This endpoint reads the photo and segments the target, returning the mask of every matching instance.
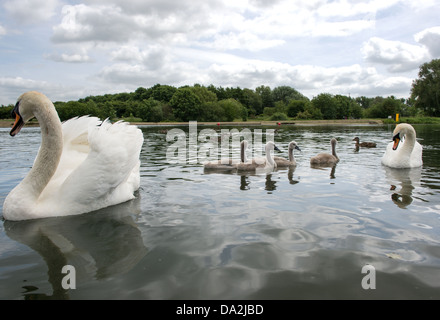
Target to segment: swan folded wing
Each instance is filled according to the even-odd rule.
[[[81,117],[76,117],[63,122],[62,126],[63,136],[63,143],[64,149],[72,150],[76,150],[84,152],[88,152],[89,148],[88,133],[96,127],[100,125],[102,121],[96,117],[83,116]]]
[[[119,122],[112,124],[105,120],[101,125],[90,130],[88,136],[90,151],[84,161],[69,175],[60,188],[60,195],[69,199],[71,204],[77,206],[77,210],[83,212],[96,210],[108,206],[123,202],[133,198],[133,192],[139,188],[139,156],[143,142],[143,136],[141,131],[136,127],[123,122]]]

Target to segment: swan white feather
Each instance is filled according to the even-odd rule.
[[[423,149],[419,142],[416,141],[416,131],[410,124],[402,123],[397,125],[393,132],[393,141],[388,144],[385,152],[382,158],[382,164],[394,168],[415,168],[423,165],[422,156]]]
[[[139,168],[140,164],[139,156],[143,142],[142,132],[136,127],[123,122],[112,124],[107,120],[101,122],[97,117],[82,117],[69,120],[62,124],[51,101],[41,93],[31,91],[21,95],[14,110],[17,119],[11,131],[11,135],[18,133],[23,124],[35,116],[38,120],[41,128],[42,142],[33,166],[23,181],[10,192],[4,202],[3,215],[6,220],[21,220],[86,213],[133,199],[134,193],[140,186]]]
[[[265,150],[266,156],[262,157],[254,158],[244,163],[238,163],[236,166],[238,171],[250,171],[265,170],[263,171],[272,170],[278,167],[276,162],[275,162],[271,153],[274,149],[279,150],[272,141],[266,142]]]

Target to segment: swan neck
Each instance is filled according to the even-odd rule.
[[[63,147],[62,133],[62,129],[60,120],[52,103],[48,108],[35,109],[34,114],[40,124],[41,134],[41,145],[33,166],[26,177],[21,183],[22,187],[26,188],[30,194],[28,196],[38,199],[39,196],[49,182],[56,170],[60,159]]]
[[[269,146],[266,146],[266,161],[269,166],[274,166],[274,160],[272,156],[271,151],[274,149]]]
[[[336,151],[336,143],[332,143],[332,155],[338,159],[338,157]]]
[[[243,143],[241,143],[240,156],[242,164],[243,163],[247,162],[246,151],[245,144]]]
[[[414,129],[410,128],[404,132],[405,140],[402,147],[401,152],[409,155],[412,151],[414,147],[416,141],[416,137]]]
[[[290,162],[293,162],[294,161],[293,148],[291,148],[289,147],[288,157]]]

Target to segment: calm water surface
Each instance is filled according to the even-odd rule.
[[[382,166],[380,160],[391,137],[394,126],[281,126],[275,136],[275,142],[287,157],[287,144],[294,139],[303,151],[295,153],[298,165],[294,170],[282,169],[271,173],[247,174],[205,172],[201,164],[169,164],[165,155],[172,142],[166,142],[166,131],[172,127],[141,127],[146,140],[142,151],[141,188],[133,201],[84,215],[17,222],[0,221],[0,299],[52,298],[63,299],[391,299],[440,299],[440,125],[415,126],[419,141],[424,147],[422,168],[406,170],[389,169]],[[0,207],[8,193],[25,175],[31,167],[40,143],[39,128],[25,128],[16,138],[9,137],[9,129],[0,129]],[[337,152],[342,161],[334,168],[310,168],[309,161],[311,156],[330,149],[329,141],[333,136],[338,139]],[[76,289],[66,290],[62,288],[62,267],[69,264],[76,268]],[[376,289],[364,290],[361,284],[363,278],[362,267],[371,264],[376,270]],[[377,148],[355,150],[352,140],[356,135],[363,141],[376,141]]]

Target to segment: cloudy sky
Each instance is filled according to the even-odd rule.
[[[133,91],[139,87],[150,87],[158,83],[177,86],[198,84],[228,87],[255,88],[263,84],[272,88],[283,85],[291,86],[310,98],[320,93],[341,94],[355,96],[384,96],[409,97],[412,80],[416,78],[420,65],[440,56],[440,0],[306,0],[104,0],[0,0],[0,104],[14,103],[20,94],[29,90],[39,90],[55,101],[75,100],[91,95]]]

